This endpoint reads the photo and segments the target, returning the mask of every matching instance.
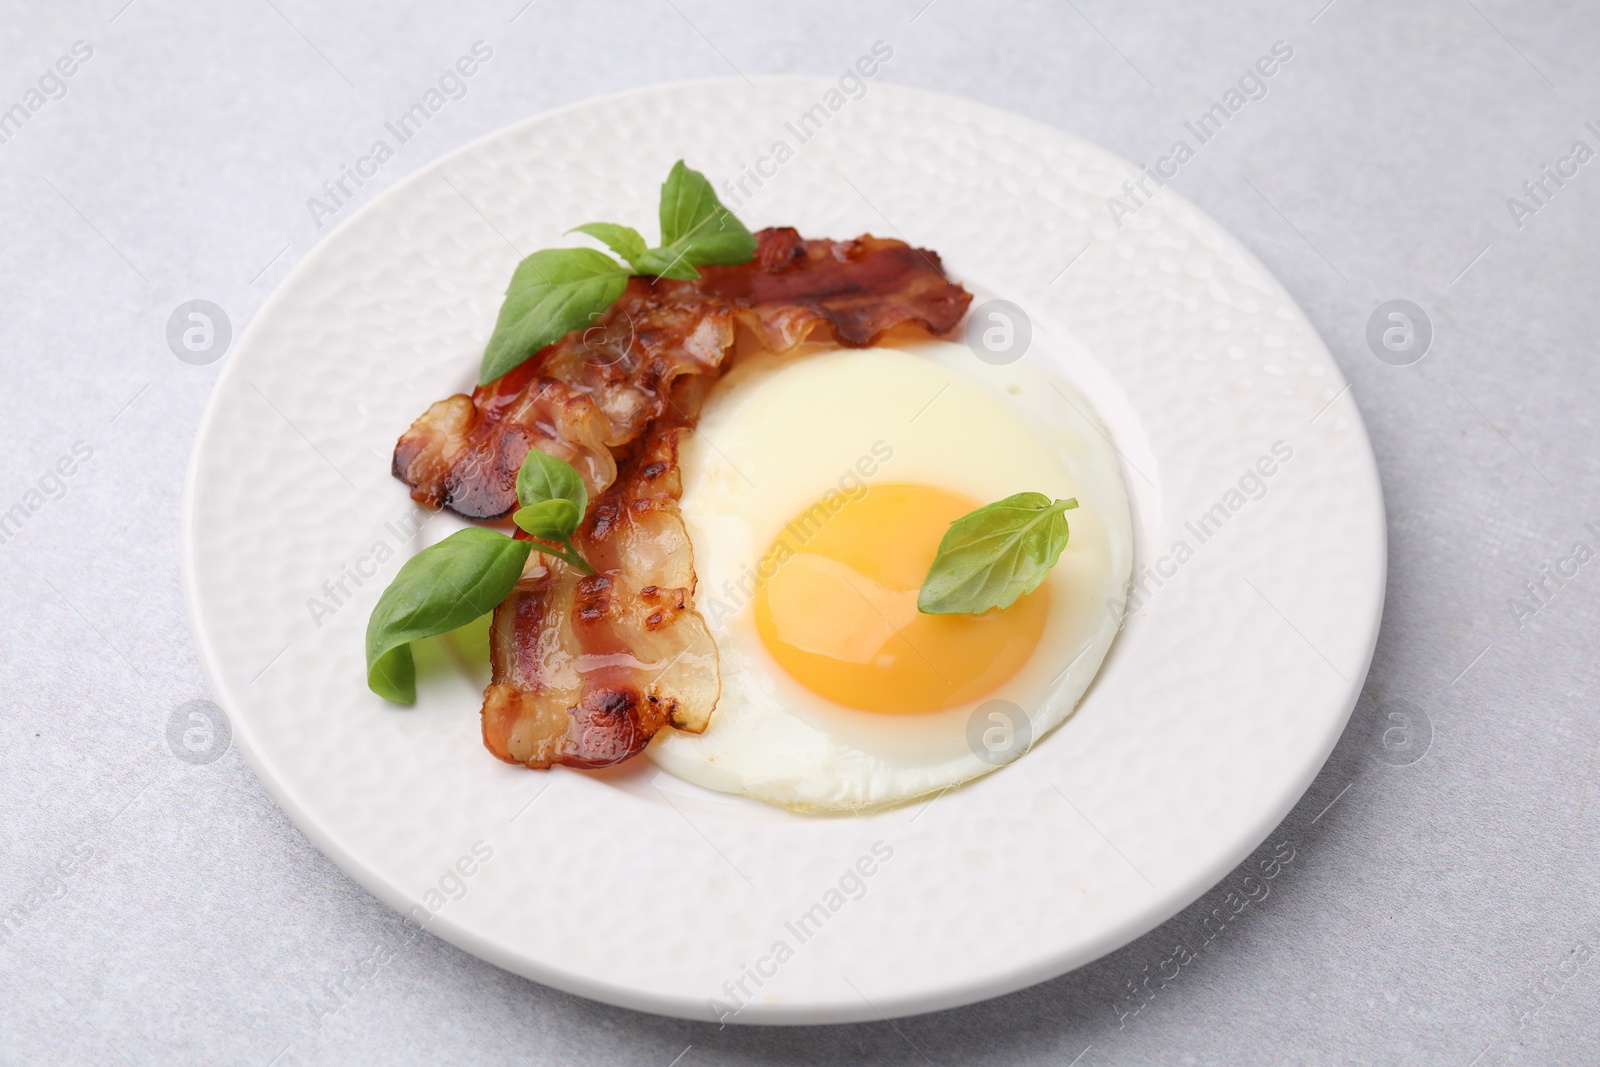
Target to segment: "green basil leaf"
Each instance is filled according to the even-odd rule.
[[[531,449],[518,472],[517,489],[519,502],[523,505],[513,516],[513,520],[520,528],[543,541],[562,544],[564,549],[554,549],[549,545],[540,545],[541,551],[561,559],[586,575],[597,573],[594,568],[578,554],[571,540],[587,509],[587,491],[577,471],[567,463],[537,449]]]
[[[569,501],[574,505],[580,520],[587,509],[587,491],[580,475],[571,465],[558,458],[536,448],[531,448],[519,470],[516,482],[516,489],[519,502],[524,508],[546,501],[560,499]]]
[[[646,250],[646,243],[642,235],[636,230],[630,227],[606,222],[594,222],[575,227],[567,233],[580,232],[598,239],[623,259],[631,263],[638,259]]]
[[[621,296],[630,273],[613,259],[591,248],[544,249],[524,258],[515,271],[480,367],[479,384],[487,384],[516,367],[541,349],[575,329],[588,326]]]
[[[1069,531],[1064,511],[1078,507],[1075,499],[1053,500],[1040,493],[1020,493],[973,511],[952,523],[945,534],[919,594],[918,610],[933,614],[977,614],[993,608],[1008,608],[1017,598],[1038,588],[1069,542]]]
[[[690,279],[698,277],[698,266],[735,264],[749,261],[756,251],[756,239],[744,225],[722,205],[704,174],[687,167],[681,159],[673,167],[662,187],[660,207],[661,246],[630,260],[637,271],[662,277]]]
[[[557,498],[544,500],[522,508],[515,512],[512,517],[515,524],[532,536],[548,542],[566,543],[576,530],[582,515],[570,499]]]
[[[397,704],[415,701],[415,668],[409,642],[451,631],[493,610],[512,591],[533,548],[531,542],[514,540],[492,529],[471,528],[457,532],[418,553],[402,566],[375,606],[366,631],[366,654],[369,689]]]
[[[722,207],[708,179],[702,173],[689,168],[681,159],[674,164],[661,188],[659,211],[662,245],[669,245],[698,229],[707,218]]]
[[[649,250],[632,262],[635,269],[641,274],[685,280],[693,280],[699,277],[699,271],[685,250],[675,247],[669,248],[663,247]]]

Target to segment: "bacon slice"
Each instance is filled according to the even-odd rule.
[[[495,382],[433,404],[399,439],[392,468],[420,503],[448,508],[470,519],[500,519],[515,509],[515,475],[530,447],[539,447],[575,465],[596,497],[616,476],[610,453],[636,440],[651,422],[666,414],[684,422],[684,413],[670,411],[675,384],[686,376],[717,375],[735,339],[735,322],[745,324],[768,350],[786,351],[815,334],[855,348],[873,344],[892,328],[913,322],[938,335],[956,327],[972,296],[945,277],[937,254],[899,241],[868,236],[848,241],[804,240],[791,228],[761,230],[754,260],[737,266],[704,268],[697,280],[636,278],[592,329],[567,335]]]
[[[697,734],[705,729],[721,691],[716,646],[692,602],[696,583],[692,548],[679,511],[678,443],[698,416],[700,400],[720,373],[740,323],[768,350],[784,352],[815,336],[855,348],[874,344],[889,330],[911,323],[939,335],[958,325],[972,296],[945,278],[937,254],[869,235],[851,241],[803,240],[793,228],[761,231],[754,260],[738,266],[705,268],[696,280],[636,278],[592,329],[567,335],[490,385],[437,402],[399,439],[393,468],[418,501],[479,519],[502,518],[516,507],[515,477],[529,449],[538,447],[575,465],[594,500],[574,543],[599,573],[586,577],[555,558],[535,552],[515,589],[495,611],[491,633],[492,682],[483,694],[482,723],[485,746],[503,760],[541,769],[557,764],[596,769],[637,755],[667,724]]]
[[[766,348],[780,354],[808,339],[815,332],[846,347],[870,347],[894,327],[913,322],[935,334],[947,333],[961,321],[972,295],[946,278],[938,254],[900,241],[866,235],[850,241],[804,240],[792,227],[761,230],[754,261],[736,266],[703,268],[699,284],[706,293],[723,297],[734,306],[737,319],[753,330]]]
[[[515,480],[529,449],[535,446],[573,465],[593,495],[615,480],[616,463],[607,441],[608,427],[589,397],[563,382],[547,376],[518,383],[515,371],[468,395],[460,394],[435,402],[399,440],[394,454],[393,472],[412,487],[412,498],[431,507],[444,506],[468,518],[493,519],[507,516],[516,505]]]
[[[491,633],[492,682],[485,692],[482,719],[484,745],[500,759],[541,769],[558,764],[587,768],[605,767],[637,755],[659,729],[668,724],[697,734],[705,729],[720,692],[716,646],[693,603],[695,580],[692,550],[678,507],[681,484],[677,449],[683,426],[654,426],[622,467],[615,484],[595,502],[574,543],[599,574],[584,576],[560,561],[535,552],[523,578],[495,612]]]

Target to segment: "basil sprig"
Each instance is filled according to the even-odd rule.
[[[1069,530],[1064,511],[1078,507],[1076,499],[1054,500],[1040,493],[1024,492],[977,509],[954,521],[945,533],[919,593],[918,609],[929,614],[977,614],[993,608],[1005,608],[1040,585],[1069,542]]]
[[[670,278],[692,280],[698,276],[698,267],[705,265],[730,265],[750,261],[758,244],[747,228],[721,204],[708,180],[701,173],[688,168],[681,160],[675,164],[662,188],[659,212],[662,245],[629,260],[637,272]]]
[[[541,541],[562,545],[562,550],[541,544],[541,550],[558,557],[587,576],[597,573],[577,552],[571,540],[587,509],[587,490],[575,469],[563,461],[537,449],[531,449],[519,471],[516,486],[521,508],[512,515],[514,524]]]
[[[606,221],[587,223],[568,232],[582,232],[600,241],[628,264],[627,268],[600,251],[584,248],[545,249],[526,257],[516,268],[480,367],[479,385],[487,384],[523,363],[544,347],[572,331],[590,325],[622,295],[630,276],[643,275],[692,280],[702,265],[743,263],[753,258],[757,241],[747,228],[720,203],[708,179],[679,160],[662,185],[660,205],[661,245],[650,250],[638,230]]]
[[[578,226],[566,232],[581,232],[599,240],[612,250],[616,255],[632,264],[645,253],[647,247],[643,236],[636,230],[630,227],[618,224],[602,222],[594,222]]]
[[[408,704],[415,702],[415,665],[409,642],[455,630],[492,610],[512,591],[534,546],[530,542],[516,541],[488,528],[469,528],[455,533],[415,555],[404,564],[380,598],[369,620],[366,636],[367,678],[372,691],[391,701]]]
[[[512,516],[516,524],[538,539],[564,545],[564,549],[510,538],[494,530],[478,527],[458,531],[406,561],[381,596],[370,617],[365,638],[368,688],[387,700],[407,704],[415,702],[415,666],[410,642],[452,631],[494,610],[512,592],[534,547],[562,559],[585,574],[596,573],[574,550],[571,540],[587,508],[587,491],[577,471],[562,460],[531,448],[517,476],[517,494],[522,507]]]
[[[486,384],[515,368],[540,349],[578,328],[585,327],[621,296],[630,273],[609,257],[590,248],[540,250],[525,258],[516,268],[480,367],[479,385]]]

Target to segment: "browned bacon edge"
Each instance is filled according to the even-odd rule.
[[[538,768],[559,764],[589,768],[608,766],[636,755],[665,724],[697,733],[705,728],[720,691],[716,646],[693,603],[695,579],[691,546],[678,509],[681,480],[677,455],[682,426],[657,426],[648,431],[638,450],[624,462],[616,483],[596,501],[575,540],[580,553],[599,573],[586,577],[561,562],[536,553],[524,577],[495,612],[491,633],[492,682],[485,692],[482,719],[484,743],[500,759]]]
[[[669,408],[674,383],[685,375],[716,375],[735,338],[734,323],[744,323],[767,349],[782,353],[814,335],[851,347],[870,346],[892,328],[913,322],[938,335],[956,327],[972,296],[945,278],[937,254],[895,240],[864,236],[851,241],[804,240],[791,228],[761,230],[754,260],[735,266],[704,268],[697,280],[632,278],[623,296],[590,329],[569,334],[494,382],[435,403],[399,438],[392,468],[420,503],[444,507],[472,519],[500,519],[515,509],[515,476],[530,447],[538,447],[575,465],[595,496],[617,475],[611,453],[632,441]]]
[[[418,501],[479,519],[503,518],[516,506],[515,476],[530,448],[538,447],[575,465],[594,501],[574,542],[598,573],[586,577],[552,557],[535,552],[517,586],[495,612],[491,634],[492,679],[482,709],[484,743],[498,758],[532,767],[604,767],[635,756],[667,724],[696,734],[704,730],[720,693],[716,646],[692,602],[696,580],[692,549],[679,512],[678,442],[695,424],[700,398],[720,373],[740,323],[769,351],[785,352],[816,335],[850,347],[869,346],[895,327],[913,323],[936,335],[953,330],[972,297],[944,276],[937,254],[871,235],[850,241],[808,240],[785,228],[763,230],[751,263],[703,269],[696,281],[632,278],[622,298],[588,330],[567,335],[500,379],[433,405],[399,438],[393,468]]]

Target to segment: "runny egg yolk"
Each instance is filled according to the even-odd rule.
[[[882,484],[849,499],[835,492],[793,518],[758,564],[759,585],[754,604],[756,624],[764,645],[792,677],[818,695],[847,706],[876,712],[909,713],[939,710],[974,701],[1006,681],[1028,660],[1040,638],[1048,612],[1048,590],[1043,586],[1005,609],[974,615],[926,615],[917,610],[918,592],[949,523],[979,506],[977,501],[942,488],[917,484]]]

